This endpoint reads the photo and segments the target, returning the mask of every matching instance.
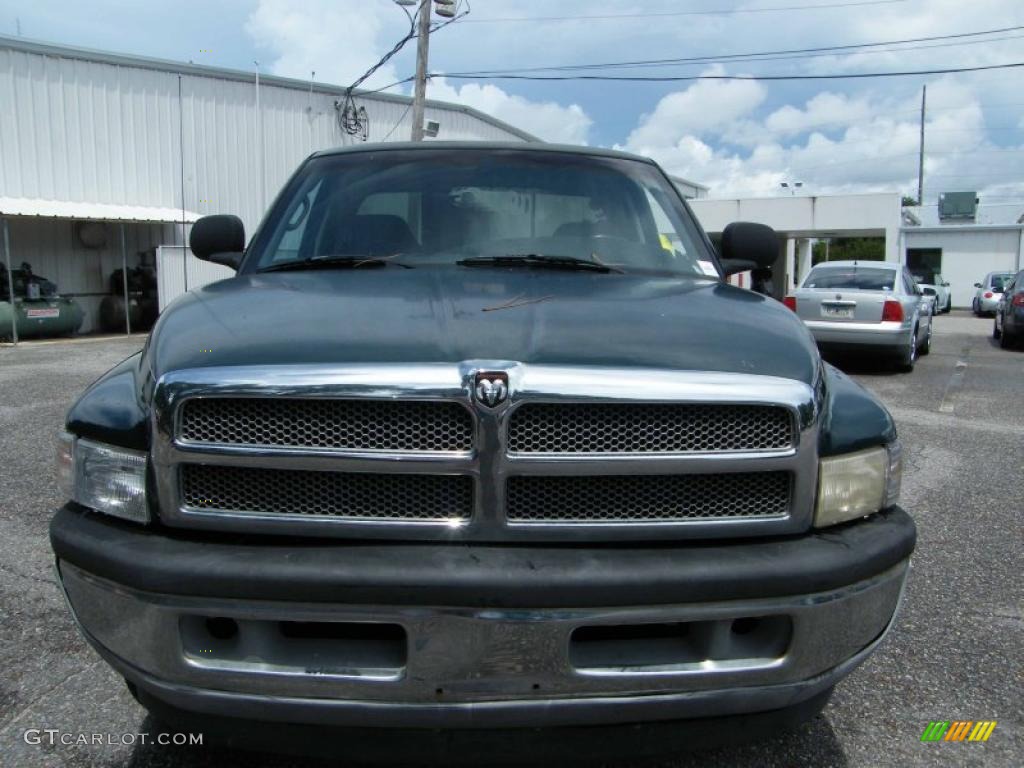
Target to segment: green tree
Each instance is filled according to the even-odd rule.
[[[819,240],[814,244],[812,256],[812,265],[825,261],[827,252],[829,261],[849,260],[882,261],[885,256],[885,237],[857,237],[855,238],[832,238],[828,244],[823,240]]]

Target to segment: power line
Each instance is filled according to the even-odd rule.
[[[395,43],[393,47],[349,86],[345,91],[341,100],[335,102],[336,120],[340,129],[350,135],[361,135],[364,141],[369,137],[369,117],[365,107],[358,107],[355,102],[356,89],[401,51],[407,43],[423,34],[428,36],[456,21],[462,20],[471,10],[468,0],[460,0],[452,17],[443,22],[431,23],[430,18],[431,4],[421,5],[413,15],[403,6],[399,5],[407,17],[409,24],[409,30]],[[409,78],[375,90],[359,92],[363,95],[379,92],[414,79]],[[426,12],[426,24],[422,29],[418,29],[420,14]]]
[[[405,109],[394,125],[380,141],[384,142],[389,138],[404,120],[414,103],[410,100]]]
[[[820,52],[799,53],[783,55],[752,54],[747,57],[719,57],[697,58],[686,61],[681,60],[674,64],[644,63],[613,65],[586,65],[555,67],[538,70],[528,69],[520,70],[516,69],[494,70],[489,73],[544,71],[570,71],[579,69],[588,71],[607,69],[639,69],[670,66],[697,66],[711,64],[743,63],[773,61],[784,61],[843,56],[855,56],[874,55],[893,52],[909,52],[932,49],[986,44],[1022,38],[1019,34],[983,39],[957,41],[899,47],[879,47],[868,50],[845,50],[841,47]],[[476,71],[471,74],[481,74]]]
[[[713,75],[657,76],[591,75],[530,75],[508,74],[485,75],[432,73],[427,78],[439,78],[472,80],[573,81],[630,82],[686,82],[710,80],[731,81],[798,81],[885,78],[960,73],[1007,69],[1024,67],[1024,62],[1016,62],[1002,64],[952,68],[941,68],[924,70],[814,75]]]
[[[553,65],[523,68],[508,68],[488,70],[472,70],[455,74],[495,74],[508,72],[523,73],[588,69],[605,69],[671,65],[676,64],[692,64],[725,63],[729,61],[753,59],[758,60],[774,60],[760,57],[790,58],[807,58],[799,54],[810,54],[831,55],[835,52],[895,45],[907,45],[915,43],[972,38],[1024,30],[1024,25],[972,32],[854,44],[849,44],[796,49],[788,49],[700,56],[683,58],[670,58],[583,64]],[[962,45],[990,42],[990,39],[957,43]],[[995,39],[1016,39],[1017,36]],[[915,50],[915,48],[897,49],[900,50]],[[924,48],[941,46],[920,46]]]
[[[712,16],[724,16],[769,13],[787,11],[807,11],[862,6],[886,5],[907,2],[907,0],[856,0],[852,2],[837,2],[813,5],[779,6],[756,8],[742,8],[722,10],[613,14],[564,16],[502,17],[488,17],[464,19],[462,23],[532,22],[545,21],[591,21],[645,19],[663,17]]]

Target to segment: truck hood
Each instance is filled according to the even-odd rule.
[[[155,380],[170,371],[213,366],[319,363],[452,362],[473,359],[496,359],[538,364],[613,366],[733,372],[779,376],[812,384],[820,361],[812,338],[794,314],[772,299],[718,282],[701,279],[523,269],[440,266],[411,270],[388,268],[241,275],[189,292],[172,304],[162,315],[146,347],[144,364]]]

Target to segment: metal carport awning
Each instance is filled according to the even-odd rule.
[[[0,217],[34,217],[133,223],[174,223],[181,222],[192,223],[200,218],[201,214],[177,208],[173,208],[41,199],[0,197]]]
[[[17,317],[14,308],[14,297],[9,230],[7,221],[8,217],[37,218],[50,218],[120,223],[125,309],[126,331],[130,334],[130,328],[125,223],[193,223],[200,218],[200,214],[179,208],[173,208],[26,198],[0,197],[0,219],[3,225],[3,245],[7,269],[8,291],[12,306],[12,336],[14,343],[18,344]]]

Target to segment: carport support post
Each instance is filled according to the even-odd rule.
[[[122,258],[122,270],[124,298],[124,307],[126,327],[126,336],[131,334],[128,284],[127,267],[127,257],[125,224],[121,223],[120,227]]]
[[[3,229],[4,251],[6,259],[8,288],[11,307],[12,337],[14,345],[18,344],[18,338],[16,308],[11,263],[9,228],[8,219],[3,219]]]

